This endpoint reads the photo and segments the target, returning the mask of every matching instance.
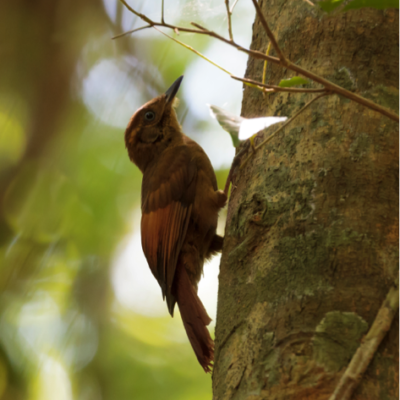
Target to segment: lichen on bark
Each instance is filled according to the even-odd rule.
[[[366,329],[370,326],[397,273],[398,257],[398,128],[395,123],[379,114],[338,96],[330,96],[319,100],[269,143],[254,154],[248,164],[236,174],[229,203],[225,241],[221,263],[216,332],[216,349],[213,382],[214,399],[328,399]],[[398,93],[398,11],[364,9],[326,17],[302,1],[289,3],[283,0],[261,1],[264,13],[286,56],[303,67],[390,108],[396,109]],[[393,354],[398,354],[398,325],[397,321],[382,344],[355,397],[365,399],[396,398],[398,363]],[[275,93],[264,96],[254,88],[245,87],[241,115],[248,118],[269,115],[292,115],[311,99],[310,94]],[[264,52],[269,42],[257,18],[253,28],[252,48]],[[272,85],[293,75],[276,65],[268,65],[267,79]],[[262,79],[263,60],[249,59],[246,78]]]
[[[359,346],[361,337],[366,333],[368,326],[367,322],[355,313],[333,311],[327,313],[323,319],[316,328],[313,340],[313,358],[329,372],[336,372],[347,366],[353,355]]]

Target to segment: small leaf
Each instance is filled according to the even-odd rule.
[[[378,9],[393,8],[399,9],[399,0],[354,0],[346,6],[343,10],[343,11],[347,11],[353,9],[357,9],[365,7],[369,7]]]
[[[322,10],[328,13],[333,11],[334,10],[342,4],[344,0],[324,0],[326,1],[321,1],[317,3]]]
[[[212,117],[217,119],[222,128],[228,132],[231,136],[234,147],[237,147],[241,140],[245,140],[262,130],[270,126],[279,122],[285,121],[288,117],[267,117],[248,119],[236,116],[221,108],[213,105],[208,105],[210,109],[210,113]]]
[[[296,76],[289,79],[282,79],[279,84],[279,87],[290,87],[307,84],[309,83],[309,81],[301,77]]]

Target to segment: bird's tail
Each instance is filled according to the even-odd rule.
[[[211,372],[212,364],[214,357],[214,343],[206,326],[212,321],[208,315],[192,284],[191,283],[184,265],[178,265],[175,274],[175,282],[176,286],[175,295],[186,332],[190,342],[200,364],[206,372]]]

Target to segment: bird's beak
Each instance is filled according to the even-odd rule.
[[[179,89],[179,88],[184,76],[183,75],[177,79],[165,93],[166,97],[166,104],[171,103]]]

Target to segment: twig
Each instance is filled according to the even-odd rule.
[[[282,64],[288,68],[310,78],[315,81],[324,85],[326,89],[342,95],[350,99],[366,106],[387,116],[395,121],[399,122],[399,116],[391,111],[349,91],[325,79],[291,63],[290,61],[286,60],[277,43],[273,34],[269,28],[261,9],[256,0],[252,0],[265,31],[276,51]]]
[[[314,102],[322,97],[323,97],[329,94],[330,93],[325,92],[315,97],[311,100],[303,107],[292,117],[287,121],[279,128],[266,139],[254,148],[254,150],[257,150],[267,143],[289,124],[298,116],[303,112]],[[240,168],[242,169],[248,161],[253,155],[254,154],[250,154],[244,161],[241,165]]]
[[[161,16],[161,22],[164,24],[165,23],[164,18],[164,0],[162,0]]]
[[[330,93],[324,93],[318,96],[317,96],[310,101],[300,110],[291,118],[272,134],[260,144],[253,148],[254,150],[243,162],[240,166],[241,170],[253,155],[255,150],[259,149],[261,147],[269,141],[278,133],[283,129],[314,102],[320,98],[329,94]],[[246,141],[243,148],[239,152],[234,158],[227,179],[224,190],[224,193],[228,196],[229,187],[233,176],[234,170],[239,164],[244,153],[249,149],[250,145],[250,141]]]
[[[233,171],[235,159],[234,159],[228,174],[224,189],[224,193],[228,199],[228,196],[230,184],[232,180]]]
[[[113,37],[112,36],[112,40],[117,39],[132,33],[152,27],[152,25],[148,25],[141,27],[118,35]]]
[[[369,100],[347,90],[313,73],[290,62],[285,67],[321,84],[329,91],[343,96],[366,107],[386,116],[394,121],[399,122],[399,115],[386,108],[379,105]],[[137,12],[128,5],[125,0],[120,0],[128,9],[140,18],[147,22],[150,26],[154,27],[156,26],[169,28],[173,30],[177,29],[182,32],[186,32],[206,35],[217,39],[224,42],[249,55],[257,59],[267,60],[282,66],[282,62],[279,58],[267,55],[259,51],[252,50],[245,48],[230,40],[218,34],[192,22],[192,25],[199,29],[191,29],[172,25],[165,23],[158,23],[151,20],[144,15]]]
[[[226,73],[230,75],[232,75],[231,73],[205,56],[201,53],[196,50],[192,47],[174,38],[163,32],[155,26],[153,26],[153,28],[162,34],[167,37],[184,47],[193,52],[216,67],[220,69]]]
[[[360,346],[357,350],[329,400],[349,400],[361,380],[363,375],[373,358],[381,342],[390,328],[399,306],[399,289],[392,287],[389,291],[369,331],[363,340]]]
[[[371,101],[345,89],[313,73],[294,64],[291,63],[286,67],[290,70],[297,72],[302,75],[323,85],[328,90],[332,92],[343,96],[366,107],[378,112],[399,123],[399,115],[386,108],[379,105]],[[247,53],[255,58],[267,60],[280,65],[279,59],[263,54],[262,52],[245,49],[235,44],[232,44],[239,50]]]
[[[119,1],[116,5],[116,12],[115,25],[119,27],[122,26],[122,20],[124,9],[123,4],[120,2]]]
[[[304,0],[305,2],[314,7],[316,5],[314,4],[309,0]]]
[[[254,80],[239,77],[231,75],[231,78],[246,83],[252,84],[252,86],[258,86],[262,88],[272,89],[270,90],[276,92],[282,91],[280,92],[308,93],[323,93],[328,91],[324,88],[313,89],[307,88],[303,88],[283,87],[272,85],[264,84]]]
[[[264,62],[263,71],[262,80],[262,84],[265,84],[266,75],[267,65],[268,61],[266,59]],[[271,44],[271,42],[269,42],[266,52],[266,55],[269,55]]]
[[[230,10],[231,15],[232,14],[235,7],[238,1],[239,0],[235,0],[235,1]]]
[[[286,66],[290,63],[289,62],[285,57],[280,48],[272,32],[269,27],[260,7],[258,4],[257,0],[252,0],[257,13],[263,26],[266,33],[280,60],[283,65]]]
[[[127,9],[131,11],[131,12],[151,25],[153,25],[154,24],[152,20],[151,20],[146,16],[145,15],[140,13],[136,11],[131,7],[127,4],[125,0],[120,0],[125,6]]]
[[[189,109],[187,106],[183,114],[179,123],[180,126],[183,126],[184,123],[188,114]]]
[[[242,157],[249,148],[249,141],[245,141],[245,142],[241,150],[236,154],[234,158],[230,169],[228,175],[225,185],[224,190],[225,195],[228,197],[229,188],[232,181],[233,176],[235,168],[238,166]]]
[[[227,10],[228,28],[229,36],[231,41],[233,41],[232,25],[231,16],[231,12],[229,6],[229,0],[225,0],[226,10]]]
[[[258,145],[255,147],[255,151],[261,147],[269,141],[280,131],[284,128],[309,107],[312,103],[321,98],[329,94],[331,94],[326,92],[317,96],[311,100],[292,117],[287,121],[276,131],[266,139]]]
[[[390,118],[395,121],[399,122],[399,115],[386,108],[379,105],[367,99],[349,91],[319,76],[311,72],[304,69],[293,64],[291,64],[288,68],[321,84],[324,85],[327,90],[334,92],[358,103],[363,105],[384,115]]]
[[[164,27],[169,28],[173,30],[177,29],[180,31],[184,32],[202,34],[206,34],[206,32],[204,32],[197,30],[181,27],[180,27],[163,22],[157,22],[153,21],[145,15],[138,12],[128,5],[125,0],[118,0],[123,4],[124,4],[127,9],[140,18],[149,24],[151,27],[156,26]],[[229,40],[224,40],[227,42],[225,43],[230,43]]]

